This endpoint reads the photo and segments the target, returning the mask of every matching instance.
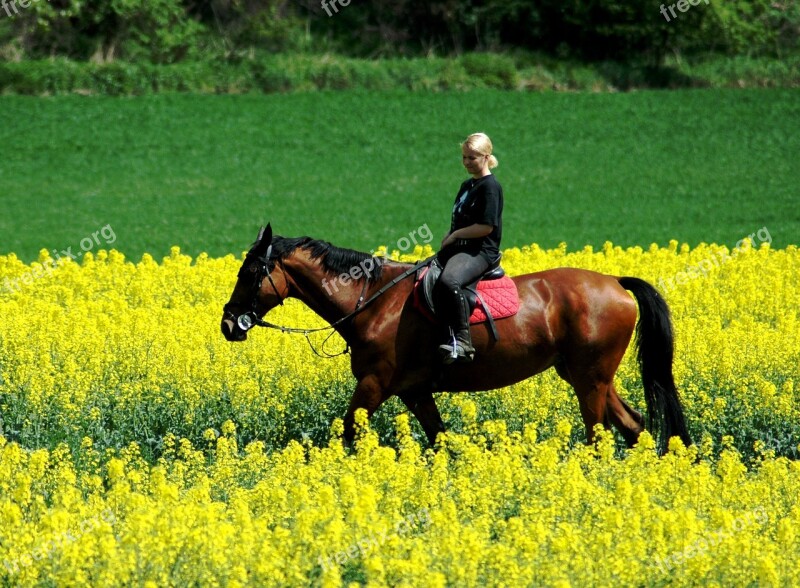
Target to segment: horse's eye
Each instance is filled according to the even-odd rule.
[[[237,275],[238,278],[248,278],[252,276],[257,271],[255,265],[243,265],[240,269]]]

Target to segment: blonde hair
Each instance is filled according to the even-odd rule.
[[[493,147],[491,140],[485,133],[473,133],[467,137],[465,141],[461,144],[462,148],[465,147],[479,154],[489,156],[489,168],[492,169],[498,166],[498,161],[496,157],[492,155]]]

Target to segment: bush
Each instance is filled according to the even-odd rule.
[[[512,59],[504,55],[474,53],[461,56],[460,61],[469,76],[481,81],[486,87],[504,89],[518,89],[520,82],[518,71]]]
[[[363,60],[334,55],[261,55],[249,60],[214,60],[168,64],[134,63],[118,61],[110,63],[82,63],[65,59],[39,60],[15,63],[0,63],[0,92],[34,95],[80,93],[114,95],[135,95],[164,92],[232,93],[363,89],[367,90],[460,91],[481,88],[494,88],[510,90],[578,90],[605,91],[641,88],[716,87],[795,87],[800,85],[800,55],[784,59],[707,57],[699,60],[670,60],[662,67],[606,61],[593,64],[518,55],[514,56],[478,53],[451,60],[442,58]]]
[[[703,37],[713,40],[712,49],[731,55],[764,56],[763,55],[780,57],[797,49],[800,35],[800,4],[793,2],[782,3],[771,0],[752,0],[745,3],[711,3],[708,7],[710,17],[704,26]]]

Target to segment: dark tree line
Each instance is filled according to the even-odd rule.
[[[584,60],[614,60],[659,63],[666,53],[690,54],[704,52],[780,56],[797,50],[800,31],[800,2],[796,0],[679,0],[661,5],[658,0],[508,0],[464,1],[376,0],[367,3],[354,0],[249,0],[6,0],[5,10],[0,10],[0,55],[4,60],[61,56],[79,60],[122,60],[167,63],[210,58],[244,58],[259,52],[332,52],[361,57],[452,55],[475,51],[523,51]]]

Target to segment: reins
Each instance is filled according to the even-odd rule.
[[[362,290],[354,310],[350,313],[325,327],[307,329],[277,325],[264,320],[256,316],[252,317],[253,325],[278,330],[284,333],[304,335],[312,350],[318,357],[331,358],[349,353],[349,343],[346,342],[345,348],[341,353],[331,354],[324,351],[325,344],[332,335],[336,327],[350,320],[365,309],[374,301],[398,283],[428,264],[436,255],[432,255],[412,266],[383,286],[365,301],[364,299],[369,280],[365,278]],[[331,334],[325,339],[320,347],[324,355],[317,351],[308,336],[312,333],[325,331],[332,330]]]

